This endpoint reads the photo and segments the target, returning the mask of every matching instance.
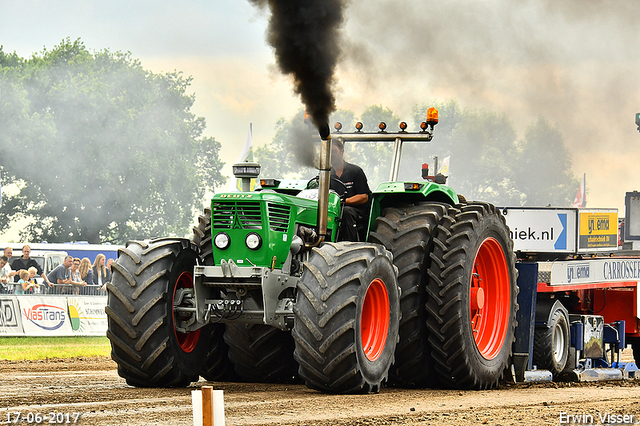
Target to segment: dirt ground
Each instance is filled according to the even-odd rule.
[[[318,426],[393,425],[518,425],[607,424],[606,415],[611,424],[622,424],[625,420],[640,424],[640,380],[634,381],[589,383],[506,384],[497,390],[477,391],[384,389],[377,395],[340,396],[323,394],[298,385],[249,384],[245,383],[212,383],[214,389],[224,389],[226,425],[314,425]],[[36,412],[48,417],[42,424],[68,424],[66,414],[70,413],[69,422],[74,423],[74,413],[81,413],[76,425],[191,425],[191,391],[209,383],[201,381],[188,388],[174,389],[143,389],[130,387],[117,375],[115,363],[107,358],[78,358],[61,360],[23,361],[0,361],[0,424],[13,423],[17,411],[26,419],[18,424],[35,424]]]

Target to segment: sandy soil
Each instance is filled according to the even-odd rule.
[[[214,389],[224,389],[226,425],[314,425],[318,426],[393,425],[517,425],[606,424],[601,417],[611,414],[618,425],[625,420],[622,416],[634,416],[633,422],[640,422],[640,380],[623,382],[522,384],[504,384],[500,389],[489,391],[416,390],[386,388],[376,395],[339,396],[322,394],[299,385],[248,384],[244,383],[213,383]],[[68,413],[81,413],[76,425],[191,425],[191,391],[209,383],[201,381],[183,389],[142,389],[130,387],[117,375],[115,363],[107,358],[80,358],[76,359],[33,361],[0,361],[0,425],[12,421],[16,412],[46,415],[48,419],[42,424],[54,424]],[[570,416],[587,415],[579,422]],[[51,412],[58,414],[57,420],[49,418]],[[20,424],[31,424],[24,420]]]

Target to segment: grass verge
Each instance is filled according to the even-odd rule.
[[[102,336],[98,337],[0,337],[0,360],[33,360],[49,358],[65,358],[80,357],[109,356],[111,347],[108,339]]]

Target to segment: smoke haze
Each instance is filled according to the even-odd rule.
[[[285,0],[248,0],[252,3],[263,8],[268,5],[271,12],[267,34],[267,40],[274,49],[279,68],[285,74],[291,74],[294,79],[294,90],[300,95],[308,113],[318,129],[328,123],[329,114],[335,110],[335,98],[332,92],[335,70],[340,54],[339,30],[343,20],[344,0],[313,0],[304,2]]]
[[[640,110],[640,19],[640,2],[625,0],[560,1],[528,0],[509,2],[505,0],[466,1],[350,0],[341,12],[343,18],[340,60],[331,84],[337,108],[361,113],[368,105],[383,105],[404,121],[411,118],[414,105],[455,98],[463,109],[485,109],[508,115],[521,138],[540,113],[560,129],[573,157],[571,168],[577,178],[587,172],[588,207],[623,207],[624,191],[640,189],[637,161],[640,138],[631,116]],[[45,46],[49,49],[65,37],[81,37],[90,48],[131,51],[134,58],[140,58],[145,69],[158,73],[177,69],[194,78],[191,89],[197,98],[192,112],[207,119],[205,134],[221,142],[221,157],[226,163],[222,172],[229,177],[251,122],[254,127],[254,149],[271,142],[276,132],[274,124],[281,117],[291,118],[300,108],[299,96],[291,91],[292,83],[275,70],[273,51],[264,40],[268,16],[253,5],[270,6],[268,0],[196,2],[183,9],[168,1],[144,2],[69,0],[62,9],[59,2],[27,0],[19,2],[4,2],[0,16],[0,37],[6,53],[16,50],[25,59]],[[437,149],[442,128],[437,126],[432,148]],[[451,174],[460,163],[451,157]],[[448,118],[441,113],[439,126],[445,126]],[[347,129],[354,123],[342,121]]]
[[[356,96],[359,103],[382,103],[390,106],[399,116],[407,116],[407,108],[434,98],[456,98],[464,108],[493,110],[506,113],[522,137],[526,128],[541,114],[558,125],[573,156],[573,170],[578,177],[587,172],[587,189],[604,192],[614,176],[620,187],[608,197],[605,206],[620,206],[625,193],[639,185],[636,162],[628,159],[640,150],[640,139],[632,119],[635,112],[640,110],[640,65],[638,58],[640,43],[640,3],[625,1],[521,1],[491,0],[482,2],[452,1],[447,2],[395,0],[371,2],[358,1],[349,6],[343,62],[337,71],[340,79],[339,107],[350,109]],[[451,173],[455,173],[455,158],[452,159]]]

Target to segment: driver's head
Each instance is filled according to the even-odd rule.
[[[333,167],[342,165],[343,161],[344,150],[344,146],[343,142],[341,138],[332,138],[332,144],[331,163]]]

